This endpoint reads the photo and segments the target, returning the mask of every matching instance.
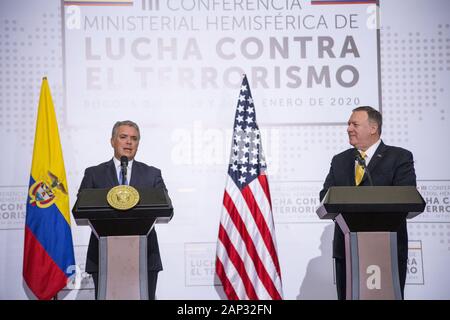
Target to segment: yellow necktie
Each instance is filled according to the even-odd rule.
[[[363,168],[358,161],[355,169],[355,183],[357,187],[361,182],[364,175],[364,168]],[[364,151],[360,151],[361,156],[364,160],[366,157],[366,155]]]

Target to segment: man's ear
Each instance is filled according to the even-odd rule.
[[[111,138],[110,141],[112,147],[114,148],[113,142],[113,138]]]
[[[373,135],[378,133],[378,124],[375,122],[371,122],[369,123],[370,125],[370,133]]]

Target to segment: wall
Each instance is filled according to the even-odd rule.
[[[70,7],[57,0],[33,1],[0,1],[0,127],[3,155],[0,178],[0,299],[32,299],[22,281],[23,225],[39,92],[42,76],[48,76],[58,119],[72,206],[86,167],[108,160],[113,155],[109,140],[111,127],[116,120],[133,119],[141,126],[142,139],[137,159],[161,168],[175,208],[175,216],[169,224],[157,226],[164,271],[159,274],[157,299],[220,299],[214,273],[215,246],[231,138],[232,123],[238,96],[239,72],[248,73],[267,160],[285,299],[335,299],[331,253],[332,225],[317,218],[318,195],[333,155],[348,147],[345,124],[352,108],[359,104],[370,104],[380,109],[384,116],[383,139],[385,143],[405,147],[414,153],[419,190],[427,201],[426,212],[408,223],[410,244],[408,277],[405,295],[407,299],[450,299],[448,267],[450,260],[450,170],[445,164],[450,155],[446,147],[449,135],[450,5],[446,0],[414,0],[380,1],[380,29],[376,28],[376,11],[364,5],[336,6],[311,6],[309,1],[247,1],[245,8],[233,7],[233,1],[214,8],[211,1],[181,1],[135,0],[130,7]],[[80,283],[75,290],[65,290],[58,296],[62,299],[93,299],[92,282],[83,271],[90,230],[71,222]],[[318,37],[332,37],[334,58],[319,54]],[[344,65],[354,66],[359,71],[359,81],[352,86],[345,87],[352,79],[350,71],[343,71],[341,82],[336,79],[337,70]],[[106,29],[102,24],[109,17],[131,17],[119,31]],[[308,86],[308,76],[319,75],[324,65],[330,68],[330,85],[323,79]],[[342,56],[342,48],[348,34],[354,38],[359,57],[348,43],[351,52]],[[302,53],[300,36],[314,38]],[[290,49],[279,50],[272,44],[273,38]],[[257,3],[272,4],[258,8]],[[207,10],[201,3],[211,4]]]

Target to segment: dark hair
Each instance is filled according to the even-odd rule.
[[[136,129],[138,134],[138,142],[140,139],[140,131],[138,126],[135,122],[128,120],[124,120],[126,121],[117,121],[114,125],[112,130],[112,134],[111,138],[113,138],[116,136],[118,128],[121,126],[125,125],[130,126]]]
[[[359,111],[363,111],[367,112],[369,121],[374,122],[378,125],[378,134],[381,135],[382,129],[382,116],[380,112],[369,106],[361,106],[351,110],[354,112]]]

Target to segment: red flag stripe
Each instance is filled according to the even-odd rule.
[[[267,228],[266,232],[271,236],[266,238],[268,242],[265,242],[273,261],[279,275],[281,275],[280,266],[278,261],[277,248],[275,238],[275,227],[272,214],[272,208],[269,201],[270,193],[269,194],[269,199],[265,194],[266,192],[258,179],[249,184],[251,191],[250,195],[254,198],[248,200],[256,203],[255,208],[256,212],[265,218],[264,222],[266,223],[265,228]]]
[[[219,231],[219,239],[222,243],[230,259],[238,272],[243,283],[248,297],[254,300],[258,299],[256,292],[252,283],[247,273],[243,262],[239,254],[230,240],[228,235],[223,226],[220,224]]]
[[[225,215],[228,219],[222,219],[221,224],[225,231],[231,243],[243,262],[246,272],[251,280],[256,293],[258,291],[257,299],[266,299],[271,296],[258,275],[258,263],[254,261],[253,256],[259,257],[259,256],[255,249],[253,241],[248,232],[248,226],[246,222],[242,220],[242,217],[236,208],[228,193],[224,197],[224,203],[229,202],[228,208],[225,204],[223,218]],[[250,254],[248,249],[249,245],[253,249],[254,255]],[[225,245],[224,243],[224,248],[228,249]]]
[[[222,274],[222,282],[224,286],[232,285],[237,297],[246,299],[246,289],[240,276],[234,265],[235,261],[231,261],[230,250],[235,250],[239,255],[241,261],[259,299],[282,299],[282,288],[280,267],[277,256],[274,225],[273,221],[269,188],[266,179],[260,180],[257,172],[264,174],[266,167],[260,141],[261,136],[256,120],[256,112],[247,78],[244,73],[236,108],[230,161],[227,172],[228,176],[224,194],[220,228],[221,232],[227,235],[229,243],[225,244],[219,239],[217,247],[217,262],[222,264],[216,268]]]
[[[247,230],[238,211],[234,205],[233,200],[229,196],[226,191],[224,194],[224,204],[238,231],[244,241],[247,251],[251,258],[255,266],[256,271],[262,283],[272,298],[273,299],[281,299],[281,297],[265,267],[258,254],[252,239]],[[243,191],[249,188],[244,188]]]
[[[225,271],[224,267],[222,263],[218,257],[216,257],[216,262],[215,264],[216,268],[216,272],[220,279],[222,283],[224,288],[224,292],[226,293],[228,299],[231,300],[239,300],[239,298],[234,289],[233,286],[229,280]]]
[[[39,300],[50,300],[62,289],[66,286],[68,279],[65,273],[58,267],[54,261],[48,254],[39,241],[35,237],[29,228],[25,225],[25,237],[24,246],[29,252],[25,251],[23,259],[23,276],[29,288],[36,296]],[[41,270],[48,270],[43,276]],[[39,270],[34,266],[40,266]]]
[[[249,232],[257,249],[258,256],[262,259],[268,273],[274,281],[276,287],[279,288],[280,295],[282,291],[281,284],[281,280],[276,276],[281,273],[277,271],[277,267],[274,263],[274,261],[268,251],[267,247],[262,239],[259,229],[241,192],[237,187],[232,179],[228,179],[225,192],[226,191],[233,200],[234,206],[239,209],[239,215],[243,221],[246,229],[250,231]],[[230,237],[237,248],[237,244],[243,242],[241,238],[239,238],[239,231],[235,230],[230,230],[226,228],[230,235],[234,235],[234,237]],[[225,227],[229,225],[234,226],[234,223],[227,224],[224,220],[230,216],[227,214],[222,214],[222,223]],[[246,251],[241,251],[241,256],[247,255]],[[269,222],[274,219],[268,218]],[[253,183],[258,183],[256,179]],[[264,200],[266,198],[262,195],[261,195]],[[268,292],[266,297],[269,297]],[[265,292],[265,287],[263,287]]]
[[[280,269],[276,253],[276,250],[273,242],[272,235],[269,229],[262,213],[258,205],[250,188],[246,187],[242,191],[243,196],[249,208],[251,213],[253,216],[261,235],[264,242],[275,265],[278,274],[280,274]]]
[[[224,228],[232,244],[244,263],[245,269],[250,278],[257,293],[258,299],[270,299],[270,295],[266,288],[258,276],[258,273],[254,262],[248,253],[245,242],[240,235],[226,208],[224,207],[221,223],[222,227]],[[229,263],[230,259],[226,253],[225,247],[218,245],[217,256],[223,261],[226,272],[238,295],[242,296],[244,286],[240,280],[239,276],[232,263]],[[276,273],[275,267],[271,265],[272,269],[271,274]],[[259,241],[260,247],[265,245],[260,241]],[[244,220],[245,228],[247,226]],[[261,253],[261,248],[259,248]]]
[[[246,290],[245,285],[238,271],[228,255],[227,251],[223,244],[219,238],[217,242],[217,259],[222,263],[224,272],[228,281],[232,284],[233,288],[237,295],[238,299],[245,300],[249,300]],[[244,262],[245,271],[249,276],[249,270]],[[255,293],[257,290],[255,287]],[[225,284],[222,282],[223,286]]]
[[[235,205],[239,209],[239,213],[242,218],[247,229],[251,231],[249,232],[254,239],[262,239],[259,229],[252,212],[251,212],[243,195],[232,179],[228,179],[225,191],[229,194],[230,198],[232,198]],[[267,257],[267,246],[262,240],[257,242],[258,255],[261,257]],[[278,272],[277,267],[274,263],[273,259],[269,259],[266,263],[266,267],[269,274],[271,274],[274,272]],[[266,220],[272,221],[271,217]],[[273,238],[274,234],[269,237]],[[257,183],[255,179],[254,183]],[[252,183],[250,185],[254,184]]]
[[[268,185],[267,175],[263,174],[262,174],[258,176],[258,179],[262,188],[263,189],[266,196],[270,205],[270,208],[272,212],[272,206],[271,197],[269,189],[269,183]]]

